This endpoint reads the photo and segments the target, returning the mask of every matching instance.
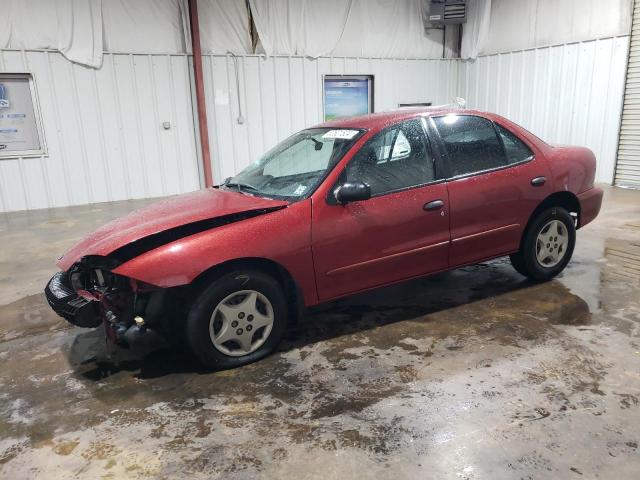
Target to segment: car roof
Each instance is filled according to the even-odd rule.
[[[492,114],[475,110],[456,108],[445,108],[431,107],[429,108],[410,108],[398,110],[376,113],[360,116],[342,118],[330,121],[317,125],[312,128],[352,128],[372,130],[373,129],[377,130],[398,122],[420,117],[437,116],[449,114],[470,115],[477,115],[489,118],[492,118]]]

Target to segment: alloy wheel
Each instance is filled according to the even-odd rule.
[[[556,220],[550,220],[540,231],[536,240],[536,257],[539,264],[544,267],[549,268],[556,266],[565,256],[569,243],[569,235],[566,227],[563,222]]]
[[[243,356],[254,352],[264,344],[272,330],[274,321],[274,313],[272,305],[266,296],[256,290],[242,290],[230,294],[218,303],[211,316],[209,327],[209,331],[212,343],[217,350],[226,355],[233,356]]]

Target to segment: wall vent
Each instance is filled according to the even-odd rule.
[[[433,24],[444,25],[461,24],[466,22],[466,0],[433,0],[430,2],[429,21]]]

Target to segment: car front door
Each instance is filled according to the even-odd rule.
[[[546,163],[536,158],[533,149],[508,129],[480,116],[459,114],[450,114],[430,119],[436,128],[449,172],[448,188],[449,194],[451,239],[450,268],[487,259],[516,251],[526,224],[535,207],[551,193],[552,186],[543,180],[550,177]]]
[[[364,144],[347,165],[328,197],[313,201],[312,247],[319,300],[326,300],[373,287],[448,268],[449,230],[447,187],[440,175],[441,166],[435,162],[424,128],[425,122],[422,118],[400,123],[381,131]],[[371,186],[371,198],[344,204],[338,203],[333,192],[345,182],[363,182]]]

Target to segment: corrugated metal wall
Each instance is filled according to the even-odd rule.
[[[295,131],[322,121],[322,74],[374,74],[374,107],[377,112],[394,108],[400,103],[425,102],[450,103],[456,95],[466,98],[469,107],[495,111],[523,125],[549,142],[587,145],[595,151],[599,161],[597,181],[611,183],[613,179],[629,36],[485,56],[474,61],[347,58],[323,58],[244,56],[235,59],[231,56],[205,56],[204,63],[214,177],[218,182],[240,170],[278,142]],[[199,188],[199,163],[197,159],[188,56],[184,55],[151,55],[105,54],[103,67],[97,71],[72,64],[55,52],[0,51],[0,71],[34,73],[49,153],[48,157],[0,160],[0,211],[34,209],[181,193]],[[239,124],[238,91],[244,123]],[[169,131],[161,128],[164,121],[172,123]]]
[[[596,182],[612,183],[615,166],[617,142],[620,121],[629,37],[624,36],[479,57],[476,61],[460,62],[460,96],[466,98],[468,107],[499,113],[528,129],[547,142],[588,146],[595,152],[598,162]]]
[[[640,1],[636,1],[634,5],[631,40],[626,76],[626,82],[624,96],[624,103],[617,155],[617,162],[615,174],[615,185],[640,188]]]
[[[36,80],[49,156],[45,157],[0,160],[0,211],[25,210],[174,194],[199,189],[199,163],[196,152],[188,57],[183,55],[153,55],[105,54],[103,68],[95,70],[72,64],[58,53],[34,51],[0,51],[0,71],[33,73]],[[351,58],[321,58],[245,56],[236,58],[239,84],[237,89],[233,56],[208,56],[204,57],[207,104],[214,175],[216,182],[234,174],[291,133],[322,121],[322,74],[375,74],[374,109],[379,111],[396,108],[398,103],[421,102],[443,103],[452,101],[456,93],[458,63],[453,60],[410,60]],[[244,121],[238,124],[238,90]],[[164,121],[171,122],[171,130],[161,128]]]
[[[355,58],[321,58],[245,56],[235,58],[240,88],[236,88],[234,57],[209,55],[204,58],[205,81],[215,182],[219,181],[239,171],[281,140],[298,130],[323,121],[322,76],[326,74],[374,74],[374,111],[381,111],[397,108],[398,103],[431,102],[435,104],[452,102],[456,95],[458,61],[452,60],[410,60]],[[245,124],[238,124],[238,91]]]
[[[0,72],[33,72],[37,88],[48,152],[47,157],[0,159],[0,211],[24,210],[166,195],[199,189],[199,178],[196,158],[188,59],[187,55],[147,55],[105,54],[102,69],[95,70],[71,63],[58,53],[42,51],[0,51]],[[172,124],[168,131],[161,126],[166,120]]]

